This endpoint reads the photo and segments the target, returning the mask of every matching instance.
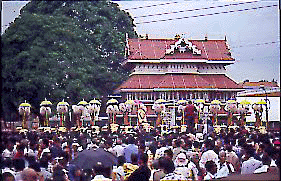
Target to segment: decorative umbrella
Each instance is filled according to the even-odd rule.
[[[264,105],[268,104],[263,100],[259,100],[261,101],[256,102],[256,104]]]
[[[176,103],[179,105],[186,104],[187,101],[185,100],[180,100]]]
[[[240,103],[240,104],[245,105],[250,105],[251,103],[251,102],[245,99],[246,100],[242,100]]]
[[[205,101],[206,100],[201,99],[197,99],[196,98],[195,103],[203,103],[204,105]]]
[[[159,99],[155,101],[155,103],[162,104],[167,102],[167,101],[163,99]]]
[[[92,100],[88,103],[93,104],[101,104],[98,100],[94,99],[95,100]]]
[[[220,106],[221,102],[218,100],[214,100],[210,103],[213,104],[219,104]]]
[[[89,104],[85,101],[84,102],[84,98],[82,102],[81,100],[77,105],[80,105],[85,106]]]
[[[110,167],[111,167],[115,164],[117,164],[117,157],[112,154],[111,153],[106,151],[102,148],[97,148],[99,149],[93,150],[94,149],[84,150],[78,154],[77,158],[71,162],[73,164],[77,166],[82,169],[93,169],[94,165],[96,165],[99,161],[105,168]]]
[[[133,100],[128,100],[124,103],[127,104],[134,105],[135,103],[135,101]]]
[[[31,105],[30,104],[26,102],[26,99],[25,102],[20,104],[19,106],[26,107],[31,107]]]
[[[45,100],[41,102],[40,106],[51,106],[53,104],[45,98]]]
[[[108,100],[107,103],[108,104],[118,104],[118,101],[117,100],[112,98],[113,99]]]
[[[235,100],[229,100],[226,102],[232,104],[237,103]]]

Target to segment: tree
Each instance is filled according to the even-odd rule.
[[[55,104],[63,99],[67,101],[71,104],[77,104],[81,99],[90,100],[94,98],[109,95],[123,81],[128,78],[128,72],[122,68],[121,63],[124,58],[124,52],[126,32],[131,38],[138,37],[134,29],[133,21],[129,14],[119,9],[118,5],[112,2],[104,1],[31,1],[21,10],[21,14],[1,37],[2,59],[2,103],[5,121],[11,119],[11,112],[15,113],[19,104],[25,100],[35,107],[33,109],[39,111],[40,102],[46,98]]]

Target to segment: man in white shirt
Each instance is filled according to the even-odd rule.
[[[245,161],[242,164],[241,170],[241,174],[250,174],[254,173],[254,171],[258,168],[263,166],[263,163],[261,161],[257,160],[254,158],[255,150],[251,145],[248,145],[244,147],[244,152],[245,152],[243,156]]]
[[[122,145],[122,139],[120,138],[119,137],[116,141],[116,145],[114,146],[112,150],[114,155],[117,157],[122,156],[124,156],[124,150],[125,146]]]
[[[220,169],[218,170],[216,178],[219,178],[226,177],[230,174],[234,172],[234,168],[232,164],[227,162],[226,159],[226,153],[223,149],[222,152],[221,150],[219,154],[220,162]]]
[[[213,151],[214,147],[214,143],[213,141],[208,139],[205,144],[207,149],[208,150],[203,153],[199,162],[199,166],[202,168],[205,168],[205,165],[207,161],[213,161],[216,165],[218,170],[219,168],[220,170],[219,160],[218,155]]]

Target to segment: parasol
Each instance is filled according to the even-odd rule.
[[[205,101],[206,100],[201,99],[197,99],[196,98],[195,103],[203,103],[204,105]]]
[[[118,101],[117,100],[112,98],[113,99],[108,100],[107,103],[108,104],[118,104]]]
[[[41,102],[40,106],[51,106],[53,104],[45,98],[45,100]]]
[[[218,100],[214,100],[210,103],[213,104],[220,104],[222,103]]]
[[[186,100],[179,100],[177,103],[178,105],[183,104],[187,103],[186,102]]]
[[[260,104],[263,105],[268,104],[263,100],[258,101],[256,104]]]
[[[115,164],[117,164],[117,157],[112,154],[111,153],[106,151],[102,148],[99,148],[95,150],[91,149],[87,150],[83,150],[82,152],[78,153],[78,155],[76,159],[72,161],[72,163],[82,169],[93,169],[94,165],[98,164],[96,163],[100,161],[105,168],[110,167],[111,167]]]
[[[84,102],[84,98],[82,102],[81,100],[77,105],[80,105],[85,106],[89,104],[85,101]]]
[[[167,101],[163,99],[159,99],[155,101],[155,103],[162,104],[167,102]]]
[[[251,102],[245,99],[246,100],[243,100],[239,103],[243,105],[247,105],[251,104]]]
[[[88,103],[93,104],[101,104],[98,100],[94,99],[95,100],[92,100]]]

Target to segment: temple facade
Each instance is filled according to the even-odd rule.
[[[226,40],[208,40],[206,36],[204,40],[189,40],[177,36],[173,39],[131,39],[127,38],[126,45],[126,59],[122,64],[131,70],[131,74],[128,80],[121,84],[119,88],[115,90],[115,94],[120,94],[124,100],[139,100],[143,102],[152,103],[158,99],[163,99],[168,101],[204,99],[207,103],[216,99],[224,102],[231,98],[235,98],[238,92],[244,90],[242,86],[237,83],[227,76],[226,66],[233,64],[236,61],[231,56],[230,49]]]

